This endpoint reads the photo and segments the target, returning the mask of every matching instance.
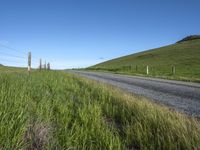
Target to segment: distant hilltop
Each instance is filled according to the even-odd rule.
[[[200,35],[192,35],[188,36],[177,42],[178,43],[179,43],[192,40],[200,39]]]

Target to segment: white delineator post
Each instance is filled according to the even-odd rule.
[[[28,55],[28,72],[32,71],[31,70],[31,52],[29,52]]]
[[[146,66],[146,72],[148,76],[149,73],[149,66]]]

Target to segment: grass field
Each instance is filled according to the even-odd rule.
[[[200,82],[200,39],[195,39],[197,40],[186,41],[159,48],[130,55],[115,59],[87,68],[87,69],[91,70],[102,71],[108,71],[118,73],[133,75],[139,75],[146,76],[146,67],[148,64],[149,68],[149,75],[147,76],[181,80]],[[175,66],[176,71],[174,75],[172,72],[172,66]]]
[[[34,71],[29,75],[23,71],[13,69],[8,72],[0,68],[0,149],[91,149],[157,149],[180,149],[195,150],[200,149],[200,125],[198,121],[189,117],[153,103],[141,97],[137,97],[121,91],[111,86],[84,79],[77,76],[68,74],[64,72],[54,71],[44,71],[40,72]]]

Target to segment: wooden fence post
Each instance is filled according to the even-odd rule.
[[[39,69],[41,72],[42,68],[42,59],[40,59],[39,64]]]
[[[50,70],[50,63],[47,63],[47,69]]]
[[[138,66],[136,64],[136,73],[138,70]]]
[[[31,70],[31,52],[29,52],[28,55],[28,72],[32,71]]]
[[[172,74],[175,75],[176,71],[176,70],[175,66],[172,66]]]
[[[45,61],[44,67],[45,71],[47,67],[46,63],[46,59]]]

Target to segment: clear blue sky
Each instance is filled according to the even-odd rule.
[[[26,53],[29,49],[35,57],[35,63],[37,63],[37,58],[42,58],[51,62],[53,68],[60,68],[83,67],[89,66],[107,60],[121,56],[149,49],[166,45],[173,43],[187,35],[196,34],[200,34],[200,0],[53,0],[0,0],[0,43]],[[7,57],[0,53],[0,63],[17,66],[26,66],[26,61],[18,58]],[[5,52],[20,56],[24,54],[15,53],[4,47],[0,46],[0,52]]]

